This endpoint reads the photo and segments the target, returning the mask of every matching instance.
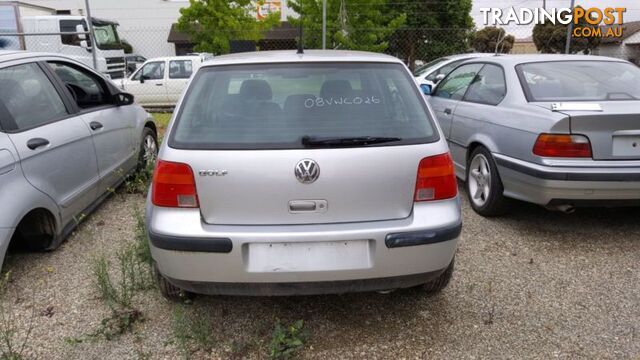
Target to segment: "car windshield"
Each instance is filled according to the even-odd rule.
[[[437,65],[443,62],[448,60],[448,58],[439,58],[423,65],[419,67],[414,70],[414,75],[415,77],[420,76],[428,72]]]
[[[194,78],[172,132],[169,145],[176,148],[217,149],[295,149],[308,147],[383,146],[414,144],[437,141],[438,136],[426,110],[426,106],[413,80],[401,64],[369,63],[310,63],[306,64],[269,64],[222,66],[204,68]]]
[[[610,61],[557,61],[555,62],[546,62],[522,64],[516,67],[522,84],[529,101],[595,101],[618,100],[640,100],[640,69],[629,63]]]
[[[97,42],[99,48],[104,50],[115,49],[121,49],[122,45],[118,36],[115,25],[108,24],[110,25],[94,25],[94,29],[95,35]]]

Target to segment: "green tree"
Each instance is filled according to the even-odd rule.
[[[559,23],[555,24],[548,23],[535,25],[532,36],[537,49],[542,53],[565,53],[566,41],[568,26]],[[580,52],[588,54],[594,49],[598,47],[600,43],[600,37],[572,37],[570,49],[570,53],[574,54]],[[573,26],[579,28],[589,27],[595,31],[599,26],[588,24],[584,18],[581,18],[578,23]]]
[[[472,37],[471,41],[471,45],[475,51],[483,53],[494,53],[496,50],[496,46],[500,40],[497,50],[500,53],[510,53],[515,41],[515,37],[512,35],[507,35],[504,29],[500,29],[496,27],[486,27],[475,32]]]
[[[216,54],[229,53],[230,40],[260,40],[265,32],[279,23],[280,13],[270,14],[266,19],[259,21],[255,18],[255,3],[250,0],[190,0],[190,6],[180,9],[181,16],[178,21],[178,29],[189,34],[195,45],[194,49],[199,52],[210,52]]]
[[[406,17],[403,13],[389,13],[389,0],[348,1],[336,0],[327,0],[327,49],[345,49],[382,52],[389,48],[389,37],[404,24]],[[298,27],[302,20],[304,32],[304,44],[306,48],[322,48],[322,0],[290,0],[287,5],[302,17],[298,18],[290,17],[289,22]]]
[[[417,0],[413,1],[399,2],[393,6],[393,11],[406,14],[407,20],[405,26],[397,31],[394,37],[392,51],[395,55],[404,59],[409,66],[413,69],[416,60],[429,61],[439,57],[459,53],[466,53],[469,49],[469,39],[474,27],[473,19],[470,14],[472,9],[472,0]]]

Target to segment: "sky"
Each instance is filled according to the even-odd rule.
[[[480,8],[489,7],[507,9],[512,6],[517,9],[522,7],[531,8],[537,8],[542,7],[543,0],[473,0],[473,7],[472,14],[477,28],[483,27],[483,16],[480,11]],[[595,7],[602,8],[611,7],[615,8],[620,7],[624,7],[628,9],[624,16],[624,22],[640,20],[640,0],[576,0],[576,6],[581,6],[585,8]],[[531,35],[532,26],[505,26],[505,30],[518,38],[524,38]],[[546,0],[547,5],[547,9],[554,8],[569,8],[572,0]]]

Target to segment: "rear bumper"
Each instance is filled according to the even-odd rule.
[[[622,167],[613,162],[597,162],[598,166],[588,166],[588,161],[581,167],[579,162],[575,162],[568,166],[548,166],[531,163],[498,154],[494,154],[498,168],[504,187],[506,196],[542,205],[585,204],[603,205],[634,204],[640,200],[640,162],[625,162]]]
[[[413,287],[426,283],[438,277],[445,269],[428,273],[383,278],[335,281],[309,282],[271,283],[224,283],[187,281],[174,279],[167,277],[168,281],[181,289],[198,294],[240,296],[289,296],[335,294],[380,291]]]
[[[285,295],[334,293],[381,290],[412,286],[427,282],[440,274],[449,264],[454,256],[461,225],[461,217],[458,199],[437,202],[416,204],[411,217],[398,220],[342,224],[274,226],[226,226],[203,224],[198,209],[171,209],[155,207],[149,204],[147,208],[147,227],[150,237],[152,254],[160,273],[176,286],[196,293],[242,295]],[[367,242],[368,248],[365,261],[335,265],[332,258],[314,263],[315,269],[282,266],[266,270],[257,270],[251,263],[251,244],[273,244],[329,242],[346,243],[351,242]],[[298,259],[292,259],[292,263],[299,263]]]

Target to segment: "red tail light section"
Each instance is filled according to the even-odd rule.
[[[198,208],[199,205],[194,176],[191,167],[187,164],[158,160],[153,176],[152,203],[157,206],[164,207],[189,208]]]
[[[457,195],[457,185],[453,162],[448,152],[446,153],[422,159],[419,164],[414,199],[415,202],[442,200],[453,198]]]
[[[589,140],[586,136],[580,135],[554,134],[541,134],[537,139],[533,149],[533,154],[543,157],[556,157],[579,158],[591,158],[592,154],[591,145]]]

